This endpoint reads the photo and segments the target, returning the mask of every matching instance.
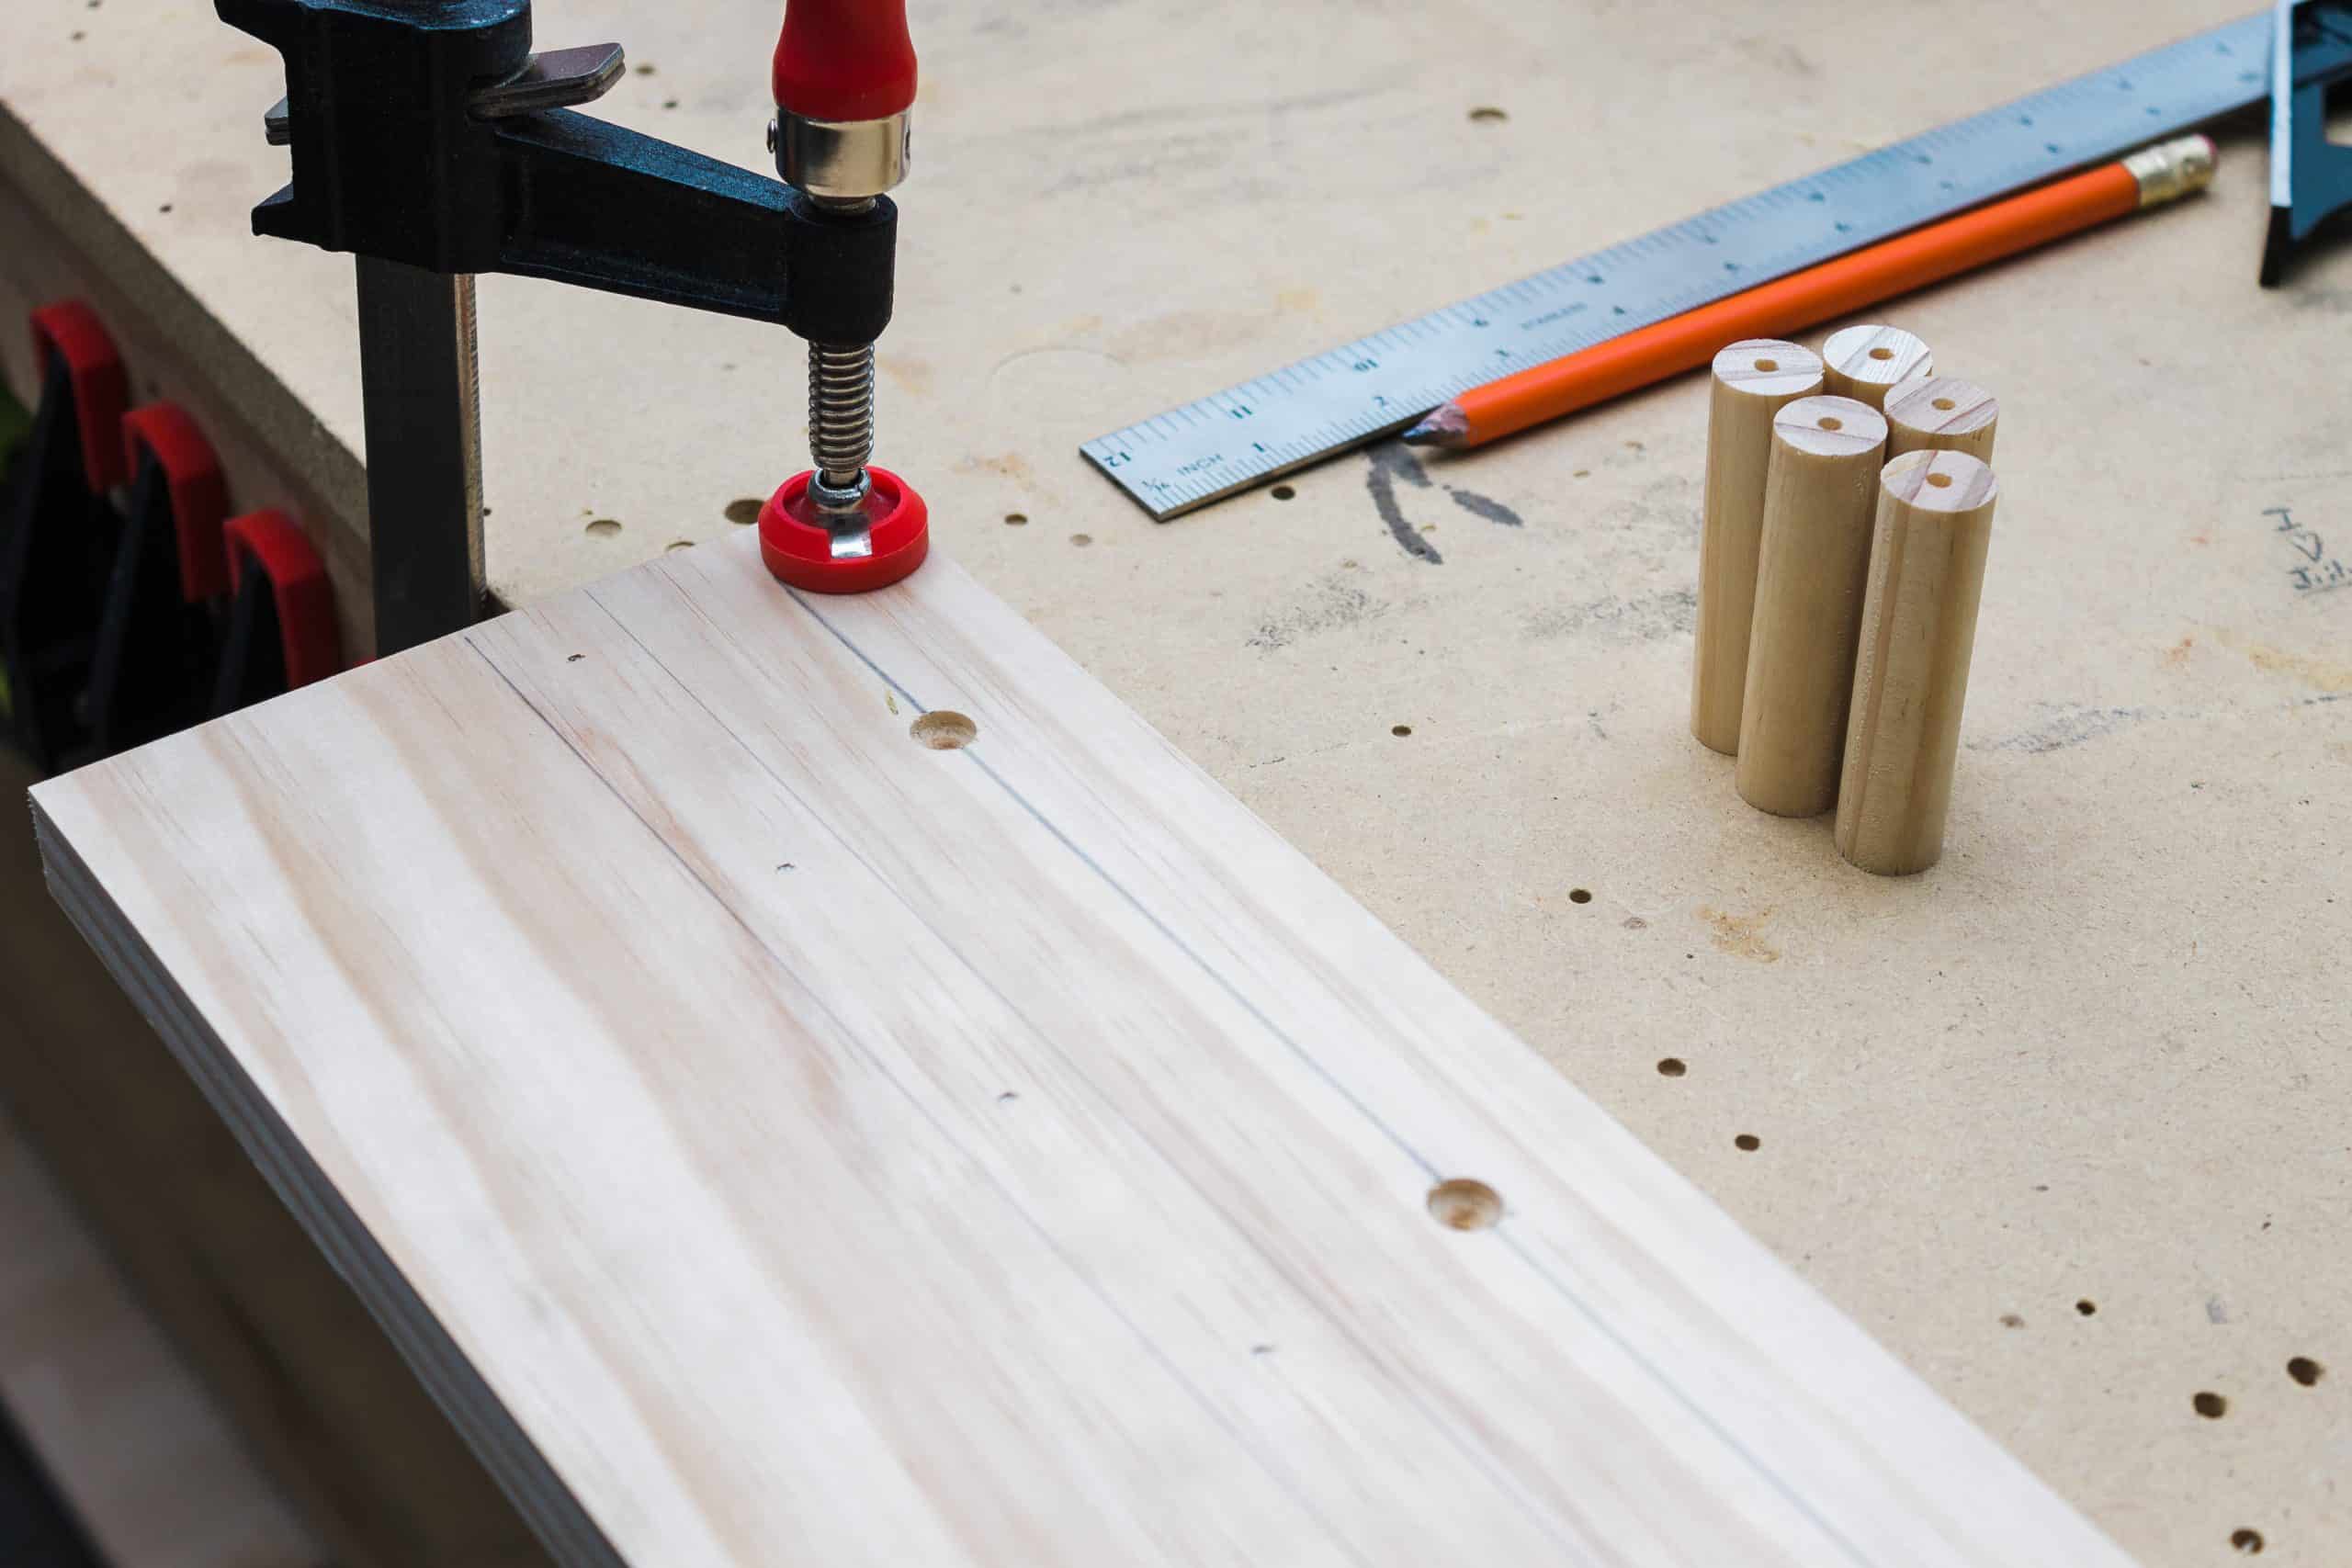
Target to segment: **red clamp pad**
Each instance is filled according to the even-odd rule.
[[[907,28],[903,0],[788,0],[771,75],[775,100],[780,108],[806,118],[828,121],[854,121],[881,118],[909,109],[917,93],[917,62]]]
[[[786,584],[811,592],[843,594],[868,592],[901,581],[921,566],[928,552],[927,507],[920,496],[893,473],[869,466],[872,550],[869,556],[836,558],[831,554],[832,536],[806,498],[813,472],[802,472],[785,482],[763,508],[758,524],[762,558],[773,574]]]
[[[248,560],[257,561],[269,581],[281,632],[288,691],[337,674],[342,663],[332,586],[319,555],[301,528],[281,512],[266,509],[230,520],[224,529],[229,559],[239,577]]]
[[[37,372],[45,377],[50,355],[55,354],[67,367],[74,389],[87,489],[100,494],[127,481],[118,434],[128,405],[129,382],[121,356],[94,310],[80,299],[58,301],[32,311],[30,324]]]
[[[133,411],[122,418],[122,435],[127,471],[136,477],[145,452],[153,455],[163,470],[172,508],[183,598],[193,604],[228,593],[232,585],[222,531],[229,512],[227,488],[219,461],[193,420],[175,405],[156,402]]]

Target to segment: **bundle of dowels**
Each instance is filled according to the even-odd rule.
[[[1692,699],[1692,733],[1710,749],[1736,756],[1736,788],[1750,805],[1778,815],[1807,818],[1836,808],[1836,847],[1851,863],[1881,875],[1921,872],[1939,859],[1997,482],[1989,465],[1999,410],[1992,395],[1967,381],[1935,376],[1928,344],[1899,328],[1857,325],[1832,334],[1819,354],[1790,342],[1758,339],[1732,344],[1713,359]]]

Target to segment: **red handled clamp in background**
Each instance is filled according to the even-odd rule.
[[[31,437],[17,458],[0,539],[0,718],[38,768],[50,772],[83,743],[86,726],[79,712],[96,645],[96,608],[104,590],[116,523],[106,493],[125,477],[120,424],[127,409],[129,382],[121,355],[95,312],[76,299],[34,310],[30,324],[41,389]]]

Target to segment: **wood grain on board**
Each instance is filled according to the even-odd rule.
[[[51,878],[69,908],[566,1562],[1272,1562],[2123,1564],[2125,1556],[950,560],[856,601],[800,599],[767,578],[747,539],[681,554],[34,790]]]

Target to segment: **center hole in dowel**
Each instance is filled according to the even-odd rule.
[[[1754,368],[1758,371],[1768,373],[1774,372],[1779,369],[1779,361],[1770,358],[1758,358],[1754,363]]]
[[[1939,397],[1931,400],[1931,406],[1939,411],[1948,412],[1957,407],[1955,400],[1951,399]]]
[[[1818,427],[1826,431],[1837,431],[1842,428],[1842,422],[1835,416],[1823,416],[1817,422]]]
[[[1947,473],[1932,472],[1925,476],[1925,482],[1931,487],[1939,489],[1948,488],[1951,485],[1952,479]]]
[[[1884,346],[1871,348],[1869,352],[1869,358],[1879,361],[1888,361],[1894,357],[1894,351]]]

